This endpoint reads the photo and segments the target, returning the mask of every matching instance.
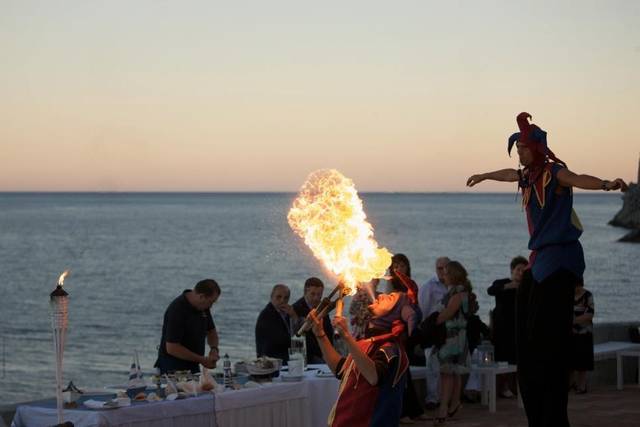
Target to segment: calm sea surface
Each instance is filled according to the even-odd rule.
[[[71,379],[82,388],[125,382],[134,350],[139,352],[143,370],[152,370],[159,342],[163,313],[168,303],[185,289],[207,276],[219,281],[223,294],[213,310],[221,341],[220,349],[234,360],[254,356],[254,324],[259,312],[268,301],[271,287],[280,281],[292,287],[292,301],[301,296],[304,279],[314,274],[332,285],[332,280],[288,226],[285,218],[295,194],[0,194],[0,402],[14,402],[54,395],[54,356],[47,298],[63,269],[73,270],[64,287],[70,292],[69,327],[65,353],[65,382]],[[507,276],[509,260],[516,254],[528,255],[525,216],[513,194],[364,194],[365,209],[374,228],[377,241],[394,253],[403,252],[410,257],[414,278],[420,285],[432,276],[435,258],[443,254],[462,262],[469,271],[485,319],[494,302],[485,293],[492,280]],[[596,322],[639,320],[640,274],[637,265],[640,246],[615,242],[625,231],[605,225],[622,205],[619,194],[578,194],[574,205],[586,229],[582,239],[587,262],[586,287],[595,293]]]

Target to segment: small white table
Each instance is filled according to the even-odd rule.
[[[636,349],[632,349],[619,351],[616,353],[617,365],[617,389],[622,391],[624,382],[623,371],[623,357],[636,357],[638,360],[639,377],[638,382],[639,387],[640,385],[640,348]]]
[[[489,406],[489,410],[492,414],[496,412],[496,376],[502,374],[513,373],[517,373],[517,365],[497,366],[488,366],[472,365],[471,372],[474,372],[480,375],[482,387],[481,396],[481,404]],[[519,407],[521,407],[520,394],[519,389],[518,391]]]

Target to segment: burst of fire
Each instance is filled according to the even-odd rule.
[[[345,283],[345,294],[353,295],[359,282],[367,282],[374,278],[382,277],[391,261],[391,253],[385,248],[379,248],[374,238],[372,225],[366,219],[362,201],[359,197],[352,181],[336,170],[324,169],[312,173],[302,187],[288,214],[289,225],[304,241],[318,259]]]
[[[60,276],[58,280],[58,285],[63,286],[65,278],[69,275],[71,271],[69,270],[65,270]]]

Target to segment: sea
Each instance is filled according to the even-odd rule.
[[[220,284],[223,294],[211,310],[220,336],[220,350],[234,361],[255,357],[254,328],[259,311],[268,303],[272,285],[285,282],[292,290],[291,303],[302,296],[303,282],[310,276],[320,277],[330,289],[337,283],[287,225],[287,213],[296,195],[292,193],[0,193],[0,403],[13,403],[55,395],[55,357],[48,297],[63,270],[72,270],[64,285],[69,295],[69,318],[64,357],[64,380],[86,389],[98,389],[108,385],[126,383],[130,364],[137,352],[143,372],[152,372],[160,337],[164,310],[174,298],[203,278],[213,278]],[[494,302],[485,292],[494,280],[509,276],[509,261],[516,255],[528,256],[526,222],[520,199],[516,194],[456,193],[361,193],[377,242],[394,253],[404,253],[410,258],[413,278],[421,285],[434,275],[435,258],[445,255],[465,265],[479,300],[481,317],[486,320]],[[640,246],[616,241],[626,232],[606,224],[622,206],[620,194],[576,193],[574,206],[586,231],[581,238],[586,258],[585,286],[595,294],[595,322],[639,321],[640,273],[638,266]]]

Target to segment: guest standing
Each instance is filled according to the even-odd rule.
[[[447,288],[444,282],[444,273],[446,265],[450,260],[448,257],[438,257],[435,263],[435,267],[436,275],[420,287],[418,299],[423,321],[435,312],[441,304],[443,298],[447,293]],[[439,382],[440,374],[438,361],[433,348],[428,346],[425,350],[426,367],[427,371],[426,380],[426,389],[425,408],[428,410],[435,410],[439,405]]]
[[[522,281],[523,274],[528,264],[528,260],[521,256],[514,257],[510,264],[510,278],[501,279],[494,281],[487,291],[489,295],[495,297],[495,307],[493,311],[493,342],[495,349],[495,359],[498,361],[506,361],[510,364],[517,364],[516,355],[516,297],[517,291]],[[510,388],[510,383],[514,382],[515,374],[506,374],[498,377],[499,381],[498,388],[500,395],[504,397],[513,397],[513,392]]]
[[[594,301],[592,293],[584,288],[584,284],[583,280],[579,280],[576,284],[574,300],[573,341],[572,363],[573,369],[573,379],[577,395],[587,393],[587,371],[593,371],[594,367],[593,332]]]
[[[372,294],[374,300],[380,293],[376,291],[380,279],[372,279],[370,283],[365,283],[358,287],[356,294],[352,297],[349,309],[349,313],[351,317],[352,334],[356,341],[365,337],[366,328],[371,318],[371,313],[368,308],[372,301]],[[365,288],[370,286],[370,292]]]
[[[289,359],[288,349],[291,347],[291,336],[295,331],[292,330],[296,325],[298,318],[292,307],[288,304],[290,296],[290,290],[285,284],[278,284],[273,287],[270,298],[270,301],[261,312],[258,317],[255,328],[256,351],[258,357],[265,356],[282,359],[286,363]]]
[[[438,324],[444,323],[446,328],[446,342],[436,350],[440,366],[440,405],[435,421],[436,425],[443,424],[447,417],[453,417],[461,407],[461,398],[462,388],[461,375],[469,372],[470,364],[470,357],[467,338],[467,319],[470,314],[470,302],[471,286],[466,269],[458,261],[451,261],[446,265],[444,280],[449,290],[442,302],[442,308],[438,317]]]
[[[406,304],[415,314],[416,322],[422,318],[418,304],[418,287],[411,278],[411,267],[409,259],[405,254],[400,253],[393,256],[389,271],[391,277],[390,284],[392,292],[401,292],[407,295]],[[407,380],[403,396],[402,407],[401,422],[405,423],[414,420],[425,420],[423,408],[414,386],[410,370],[407,373]],[[414,330],[409,329],[405,338],[402,343],[410,361],[416,346],[415,341],[411,340]]]

